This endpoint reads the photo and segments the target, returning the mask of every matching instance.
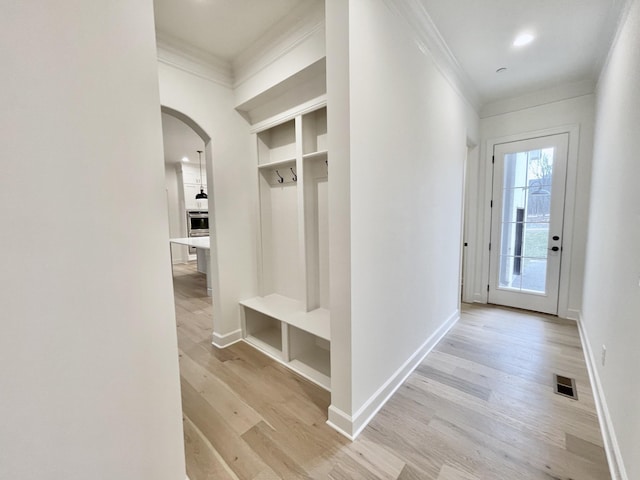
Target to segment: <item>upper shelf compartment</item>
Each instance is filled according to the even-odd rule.
[[[289,51],[288,56],[296,60],[284,62],[289,66],[281,70],[288,75],[284,80],[278,82],[272,73],[274,69],[266,69],[251,81],[242,83],[235,89],[236,109],[252,126],[282,115],[289,116],[286,112],[299,111],[299,107],[308,103],[314,103],[318,99],[326,95],[326,60],[322,54],[311,64],[300,63],[302,57],[312,60],[308,55],[309,51],[302,43],[296,49]],[[308,37],[305,41],[324,46],[324,28],[317,31],[323,38]],[[318,4],[322,10],[324,2],[308,2]],[[262,81],[257,78],[266,74]],[[301,53],[298,49],[303,49],[306,53]],[[303,68],[294,73],[295,68]],[[323,12],[319,14],[324,16]]]
[[[325,107],[319,109],[302,116],[302,139],[303,155],[306,157],[310,155],[327,151],[327,111]]]
[[[291,161],[295,162],[296,152],[295,119],[286,122],[259,133],[257,134],[258,144],[258,161],[259,165],[277,165]]]

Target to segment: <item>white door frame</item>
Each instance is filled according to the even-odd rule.
[[[480,146],[469,140],[467,142],[467,155],[465,161],[463,190],[464,188],[463,203],[462,230],[461,247],[463,254],[461,254],[461,278],[464,277],[464,283],[460,297],[462,302],[469,303],[474,303],[475,266],[476,251],[474,248],[474,243],[477,237],[478,225],[477,203],[476,200],[479,194],[477,181],[480,161]]]
[[[564,214],[567,152],[568,148],[568,133],[550,136],[538,137],[521,141],[500,144],[495,146],[493,154],[493,181],[490,270],[488,302],[531,310],[557,314],[559,290],[560,266],[563,253],[561,236]],[[508,210],[509,222],[513,222],[515,213],[512,205],[505,205],[505,197],[504,190],[507,186],[505,160],[508,154],[523,154],[535,150],[542,150],[546,148],[553,149],[552,160],[553,164],[552,184],[544,188],[550,190],[549,222],[546,241],[544,245],[545,255],[545,267],[544,271],[545,285],[543,292],[523,290],[500,286],[503,270],[508,264],[503,264],[502,256],[506,250],[514,246],[515,238],[505,239],[504,220]],[[523,190],[519,190],[524,198],[513,200],[514,204],[521,205],[523,214],[529,201],[525,200]],[[513,176],[510,180],[509,187],[524,185],[519,183],[514,184],[515,178],[515,163],[511,171]],[[514,226],[506,230],[515,236]],[[551,239],[552,235],[557,235],[558,242]],[[527,260],[523,257],[522,261],[525,269]],[[526,239],[527,226],[522,233]],[[558,251],[551,252],[551,244]],[[528,215],[521,220],[527,223]],[[525,162],[525,168],[529,170],[529,164]],[[525,182],[528,176],[525,172]]]
[[[475,246],[476,256],[476,270],[479,262],[479,274],[474,285],[474,298],[476,302],[487,303],[487,286],[489,282],[489,247],[491,228],[491,213],[490,202],[493,184],[492,171],[492,158],[495,145],[545,136],[565,133],[569,134],[567,158],[567,171],[565,197],[565,214],[562,234],[563,242],[563,253],[561,261],[561,269],[558,302],[558,317],[577,319],[577,312],[569,309],[570,274],[573,255],[573,243],[574,221],[580,126],[576,124],[570,124],[547,129],[525,132],[506,136],[487,139],[485,143],[484,156],[479,177],[478,208],[477,212],[479,220],[477,241]]]

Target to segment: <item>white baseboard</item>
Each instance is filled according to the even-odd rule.
[[[611,475],[612,480],[629,480],[626,471],[609,412],[596,365],[596,361],[591,348],[585,328],[581,312],[577,311],[577,321],[590,381],[592,386],[599,423],[603,436],[604,446]]]
[[[236,343],[242,339],[242,329],[237,330],[232,332],[224,335],[221,335],[215,332],[212,335],[212,343],[215,347],[220,348],[224,348]]]
[[[330,405],[328,411],[328,419],[326,423],[335,430],[347,438],[352,441],[355,440],[355,436],[351,435],[350,431],[351,431],[353,426],[353,422],[352,417],[348,415],[341,410],[337,408],[333,405]]]
[[[473,298],[473,303],[478,303],[485,304],[487,303],[487,299],[486,294],[474,293]]]
[[[327,424],[346,437],[353,441],[357,437],[389,399],[435,346],[455,324],[460,319],[460,311],[456,310],[411,356],[358,410],[352,417],[332,404],[329,408]]]
[[[565,318],[571,320],[578,322],[580,317],[580,312],[579,310],[571,309],[567,309],[566,315]]]

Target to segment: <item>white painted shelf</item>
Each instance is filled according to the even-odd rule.
[[[330,341],[330,314],[329,310],[323,308],[319,308],[308,312],[296,312],[289,316],[283,320],[288,324],[296,327],[328,341]]]
[[[303,155],[303,159],[307,160],[308,159],[313,159],[317,158],[320,159],[325,158],[329,155],[327,150],[321,150],[323,151],[319,151],[308,153]]]
[[[325,340],[330,340],[330,314],[328,310],[323,308],[316,309],[309,312],[305,312],[302,303],[284,296],[277,294],[272,294],[264,297],[256,297],[246,300],[240,301],[241,305],[298,328]]]
[[[295,158],[290,158],[288,159],[284,159],[264,164],[259,165],[257,169],[272,169],[286,166],[291,165],[295,166],[296,160]]]

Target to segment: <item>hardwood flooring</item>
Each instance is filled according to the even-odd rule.
[[[191,265],[175,265],[174,277],[181,376],[187,472],[191,480],[225,479],[278,479],[519,480],[548,479],[598,480],[610,478],[576,323],[509,309],[465,305],[461,320],[434,349],[354,442],[348,441],[325,424],[331,395],[242,342],[220,351],[211,345],[211,301],[206,295],[205,278]],[[553,372],[576,379],[578,401],[553,393]]]

